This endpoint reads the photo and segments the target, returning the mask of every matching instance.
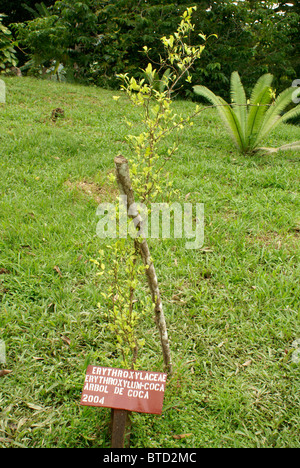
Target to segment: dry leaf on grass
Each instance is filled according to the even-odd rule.
[[[65,336],[61,336],[62,342],[63,340],[66,344],[70,345],[71,344],[71,340],[69,338]]]
[[[189,437],[193,435],[192,433],[186,433],[184,434],[174,435],[173,438],[179,440]]]
[[[54,268],[54,269],[58,274],[62,279],[62,274],[60,268],[59,267],[55,265]]]
[[[28,402],[24,403],[31,409],[38,411],[46,410],[44,408],[40,406],[33,403]]]
[[[3,273],[3,275],[6,274],[10,274],[12,273],[8,270],[4,268],[1,268],[0,271],[1,276]]]
[[[248,360],[242,364],[242,366],[247,367],[247,366],[251,365],[252,361],[253,360]]]
[[[199,250],[203,253],[212,253],[214,252],[213,249],[206,247],[203,248]]]
[[[7,375],[13,372],[11,371],[13,370],[2,369],[4,370],[0,370],[0,377]]]

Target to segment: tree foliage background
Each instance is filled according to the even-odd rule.
[[[203,32],[208,38],[205,50],[200,61],[195,66],[192,72],[193,84],[202,84],[228,99],[230,75],[234,70],[239,72],[246,90],[250,90],[259,77],[264,73],[269,72],[275,76],[274,86],[278,92],[290,85],[293,80],[300,77],[300,6],[297,0],[283,2],[247,0],[241,1],[226,0],[216,1],[203,0],[191,2],[184,0],[85,0],[79,1],[61,0],[56,2],[49,0],[44,1],[48,14],[43,17],[34,17],[22,4],[35,8],[35,1],[29,0],[12,5],[10,0],[0,0],[0,12],[8,14],[6,24],[17,23],[15,29],[18,40],[27,53],[26,61],[31,58],[36,65],[47,67],[59,61],[77,78],[100,86],[116,88],[120,86],[116,74],[127,72],[138,78],[148,59],[141,51],[146,44],[150,50],[149,55],[152,60],[159,61],[159,57],[163,52],[160,37],[169,35],[177,28],[179,17],[187,7],[197,5],[197,11],[192,18],[196,28],[190,38],[191,44],[198,45],[201,40],[198,35]],[[181,96],[189,97],[193,95],[191,85],[186,83],[181,90]],[[26,60],[22,57],[20,65]]]
[[[33,19],[32,18],[32,14],[26,7],[34,9],[36,4],[40,2],[37,0],[0,0],[0,12],[8,16],[4,22],[7,26],[11,23],[21,22]],[[48,7],[54,4],[56,0],[43,0],[43,2],[47,8]]]

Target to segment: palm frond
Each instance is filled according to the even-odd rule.
[[[168,86],[169,81],[172,73],[170,68],[168,68],[164,73],[159,83],[158,89],[160,93],[163,93],[166,89]]]
[[[251,104],[248,116],[247,129],[247,136],[249,145],[253,146],[255,141],[256,141],[262,127],[262,123],[264,119],[266,113],[269,109],[269,107],[271,100],[271,88],[266,85],[262,86],[259,93],[257,89],[256,99],[255,103]]]
[[[232,107],[240,123],[243,134],[243,140],[245,140],[247,121],[247,101],[246,94],[239,75],[238,72],[233,72],[231,75],[231,91]]]
[[[288,88],[278,95],[274,103],[267,111],[261,126],[261,130],[258,135],[256,141],[256,145],[272,130],[282,121],[282,113],[285,109],[292,101],[292,96],[295,89],[291,87]]]
[[[252,91],[250,99],[250,105],[252,106],[257,104],[260,97],[261,92],[263,88],[269,87],[270,89],[273,79],[273,75],[272,75],[268,73],[263,75],[257,80],[257,81]]]
[[[295,142],[283,145],[277,149],[280,151],[293,150],[300,150],[300,140]]]
[[[268,154],[278,153],[280,151],[296,150],[300,150],[300,141],[297,141],[295,142],[283,145],[277,148],[267,147],[260,147],[255,150],[257,152],[261,151],[262,152]]]
[[[201,96],[205,98],[211,102],[217,109],[236,146],[242,151],[244,147],[244,143],[243,136],[241,126],[236,115],[227,102],[220,97],[216,95],[206,87],[201,85],[196,85],[193,89],[196,94]]]
[[[292,109],[287,112],[280,118],[281,122],[285,122],[291,119],[299,116],[300,114],[300,103],[299,105]]]

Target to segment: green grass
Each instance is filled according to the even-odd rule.
[[[179,152],[167,168],[183,201],[188,193],[188,201],[205,203],[205,249],[186,251],[184,240],[151,241],[151,248],[160,281],[174,362],[174,375],[168,380],[162,416],[133,413],[132,447],[164,448],[211,447],[299,447],[299,364],[292,363],[293,341],[300,338],[299,319],[300,301],[299,232],[300,228],[299,191],[299,153],[287,152],[272,156],[241,157],[232,146],[215,110],[202,112],[193,126],[183,132]],[[96,275],[95,267],[90,261],[105,244],[96,235],[96,209],[99,201],[113,200],[117,192],[107,181],[116,154],[129,155],[124,139],[128,130],[122,120],[124,116],[138,124],[139,118],[124,96],[116,103],[111,92],[96,88],[54,83],[25,78],[5,78],[8,102],[0,107],[0,338],[5,341],[7,362],[4,367],[13,372],[0,379],[0,447],[109,447],[109,409],[81,407],[79,403],[87,363],[118,368],[120,361],[98,305],[103,299],[100,293],[105,287]],[[144,321],[142,331],[147,342],[139,361],[143,370],[162,370],[162,360],[156,328],[150,315]],[[268,138],[266,145],[276,146],[299,139],[299,127],[284,125]],[[64,108],[65,116],[54,123],[50,119],[52,110],[58,107]],[[177,111],[186,113],[195,105],[188,102],[176,102]],[[191,434],[180,439],[173,437],[181,434]]]

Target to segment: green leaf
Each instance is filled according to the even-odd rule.
[[[297,150],[300,150],[300,140],[295,142],[283,145],[278,148],[278,151]]]
[[[300,103],[299,105],[285,113],[281,118],[281,121],[284,122],[285,122],[291,119],[299,116],[300,114]],[[299,90],[300,92],[300,89]]]
[[[261,76],[256,83],[252,91],[250,99],[250,105],[254,106],[258,103],[260,102],[262,90],[271,86],[273,79],[273,75],[272,75],[268,73]]]
[[[250,108],[248,116],[247,129],[247,145],[249,149],[253,149],[256,146],[263,128],[263,122],[267,111],[268,111],[272,96],[270,87],[262,84],[261,89],[257,89],[256,100],[252,104],[250,99]]]
[[[203,86],[197,85],[193,87],[195,93],[204,97],[210,101],[215,105],[220,115],[230,134],[233,141],[238,148],[243,151],[244,147],[244,143],[242,129],[239,121],[235,113],[231,108],[227,102],[220,97],[215,95],[214,93],[207,88]]]
[[[292,96],[295,88],[290,87],[285,90],[281,93],[279,95],[276,99],[273,105],[266,111],[264,119],[260,133],[258,135],[255,143],[256,145],[273,130],[276,128],[279,123],[286,120],[291,117],[288,116],[284,119],[281,115],[284,110],[292,101]],[[293,115],[292,111],[289,115],[291,116],[298,115],[298,111],[295,111]]]
[[[239,121],[241,128],[243,136],[243,140],[245,140],[247,121],[247,101],[245,91],[239,76],[238,72],[233,72],[231,76],[231,97],[233,104],[233,109]]]

